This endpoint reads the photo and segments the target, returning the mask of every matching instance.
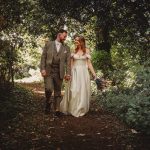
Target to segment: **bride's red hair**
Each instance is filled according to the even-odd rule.
[[[75,36],[75,39],[78,38],[80,39],[78,40],[81,45],[81,49],[83,50],[83,56],[86,52],[86,47],[85,38],[82,36]],[[75,48],[75,53],[79,52],[78,51],[78,47]]]

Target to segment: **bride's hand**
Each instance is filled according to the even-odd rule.
[[[66,75],[64,78],[66,82],[67,81],[71,80],[71,76],[70,75]]]
[[[97,78],[97,75],[95,73],[93,76],[94,80],[98,79]]]

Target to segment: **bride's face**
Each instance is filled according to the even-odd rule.
[[[77,47],[81,46],[81,43],[79,41],[79,37],[76,37],[74,41],[76,47]]]

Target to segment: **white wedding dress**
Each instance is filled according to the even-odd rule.
[[[86,54],[82,56],[80,56],[76,54],[72,54],[72,59],[73,57],[74,61],[72,69],[72,77],[71,81],[66,83],[65,88],[65,93],[63,98],[60,104],[60,111],[66,114],[70,114],[76,117],[82,116],[86,114],[89,110],[90,96],[91,96],[90,89],[90,77],[87,64],[87,59],[89,59],[92,57],[88,54]]]

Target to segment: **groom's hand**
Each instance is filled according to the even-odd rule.
[[[46,70],[42,70],[41,73],[41,74],[43,77],[46,76]]]

